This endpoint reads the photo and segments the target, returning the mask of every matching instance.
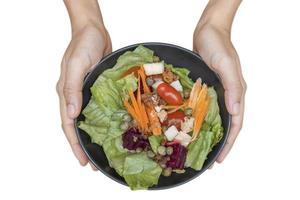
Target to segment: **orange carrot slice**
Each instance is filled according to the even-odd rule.
[[[201,103],[205,103],[204,102],[207,97],[208,89],[207,90],[207,85],[205,84],[203,84],[201,91],[200,91],[196,100],[196,102],[193,110],[193,114],[195,114]]]
[[[143,86],[144,93],[150,93],[151,92],[149,87],[148,86],[146,82],[146,77],[143,67],[141,67],[141,69],[137,72],[140,74]]]
[[[161,125],[158,117],[154,109],[149,107],[146,107],[146,110],[148,115],[150,127],[149,126],[150,130],[155,135],[161,135],[162,131],[161,130]]]
[[[197,98],[202,86],[201,83],[201,79],[197,79],[197,80],[193,86],[192,91],[191,90],[188,106],[189,107],[193,109],[195,108],[195,103],[196,105]]]
[[[133,107],[129,104],[128,100],[124,100],[124,102],[123,103],[126,109],[133,118],[134,118],[139,124],[140,120],[137,115]]]
[[[205,102],[201,104],[199,109],[196,115],[196,116],[193,129],[192,141],[194,141],[197,137],[199,133],[201,128],[206,115],[208,110],[209,101],[208,99],[204,101]]]

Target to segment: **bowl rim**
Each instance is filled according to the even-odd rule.
[[[125,51],[135,47],[138,47],[140,45],[147,46],[151,45],[158,46],[165,46],[169,47],[176,48],[197,57],[199,59],[203,61],[202,57],[198,54],[186,48],[176,45],[168,43],[156,42],[146,42],[142,43],[137,43],[123,47],[114,51],[109,54],[105,56],[90,69],[86,75],[83,81],[83,84],[82,89],[84,88],[91,74],[95,69],[100,64],[116,54],[125,50]],[[204,167],[196,174],[192,177],[184,181],[167,186],[155,187],[149,187],[148,190],[161,190],[173,188],[181,185],[191,181],[199,176],[203,173],[211,166],[215,163],[218,157],[224,148],[225,144],[226,145],[230,130],[231,126],[231,122],[232,116],[228,111],[228,128],[226,134],[224,134],[224,141],[220,146],[219,150],[216,152],[216,156]],[[127,183],[122,181],[110,174],[100,167],[98,165],[93,157],[92,157],[84,146],[83,142],[81,139],[79,131],[78,122],[77,116],[74,120],[74,125],[76,136],[81,147],[91,163],[100,171],[105,175],[111,179],[125,186],[129,187]],[[224,88],[219,75],[207,65],[214,73],[216,75],[222,86]]]

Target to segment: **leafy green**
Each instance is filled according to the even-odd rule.
[[[148,139],[150,143],[152,149],[154,153],[157,153],[157,148],[160,146],[163,139],[163,136],[161,135],[153,135],[149,137],[148,138]]]
[[[209,131],[201,131],[200,133],[200,137],[191,143],[188,147],[188,151],[186,160],[185,165],[186,167],[190,167],[196,170],[200,170],[201,169],[208,154],[211,151],[214,139],[214,133]]]
[[[122,137],[120,136],[110,140],[106,140],[103,144],[103,149],[108,160],[110,166],[115,169],[117,173],[121,176],[123,175],[124,165],[125,159],[128,154],[128,152],[123,148],[122,143]]]
[[[187,158],[185,164],[186,167],[190,167],[196,170],[201,170],[206,159],[208,154],[217,143],[222,139],[223,135],[223,130],[221,118],[219,112],[219,108],[217,98],[217,94],[213,87],[208,87],[208,94],[210,98],[210,102],[207,115],[206,116],[198,138],[189,145],[188,148]]]
[[[103,72],[97,79],[91,88],[92,97],[90,101],[83,111],[83,115],[85,116],[85,121],[79,122],[79,127],[91,136],[91,141],[102,146],[110,166],[115,169],[118,174],[124,177],[129,186],[133,189],[141,189],[147,188],[157,183],[162,170],[158,165],[144,154],[131,155],[122,147],[122,137],[123,131],[119,128],[124,114],[128,112],[123,108],[123,98],[127,97],[129,89],[133,91],[137,89],[137,79],[133,74],[123,77],[124,72],[125,72],[132,67],[148,62],[153,62],[153,51],[142,46],[138,46],[134,51],[129,51],[120,56],[115,66]],[[138,170],[133,167],[138,164],[142,168]]]
[[[179,80],[184,88],[191,89],[192,89],[194,83],[191,78],[188,77],[188,76],[190,72],[188,69],[184,68],[177,67],[173,67],[173,65],[169,64],[165,64],[165,67],[169,69],[175,74],[179,76]]]
[[[161,167],[155,162],[147,157],[146,152],[141,152],[143,153],[134,154],[127,156],[125,159],[123,175],[130,188],[134,190],[141,189],[145,189],[152,186],[153,185],[158,183],[158,180],[160,175],[162,171]]]
[[[140,65],[144,63],[153,62],[153,51],[149,49],[142,46],[138,46],[134,51],[128,51],[126,52],[118,58],[116,65],[112,68],[107,70],[100,75],[104,78],[99,78],[96,82],[99,80],[100,83],[102,79],[108,78],[114,80],[116,80],[120,78],[124,73],[125,72],[132,67]]]
[[[140,189],[144,189],[152,186],[157,183],[162,170],[160,166],[155,162],[147,157],[145,152],[134,154],[130,154],[122,145],[122,137],[123,131],[119,128],[122,122],[122,118],[127,112],[123,106],[123,99],[127,97],[129,90],[136,90],[137,86],[137,79],[133,74],[123,77],[124,72],[132,67],[147,63],[153,62],[153,51],[142,46],[138,46],[134,51],[128,51],[119,57],[114,67],[104,71],[97,79],[91,88],[92,97],[90,101],[83,111],[86,120],[79,122],[79,127],[90,135],[92,142],[96,143],[102,146],[110,166],[115,169],[118,174],[124,177],[126,182],[132,190]],[[217,94],[213,88],[209,88],[208,93],[211,98],[208,112],[198,138],[188,146],[188,152],[185,165],[196,170],[201,169],[209,152],[212,150],[213,146],[219,142],[223,136],[223,130],[217,99]],[[171,69],[171,71],[180,77],[180,81],[183,87],[191,89],[194,83],[188,76],[189,70],[165,64],[165,67]],[[162,136],[150,136],[149,140],[152,150],[157,153],[157,148],[160,144],[162,140]]]
[[[211,101],[210,102],[207,115],[206,114],[205,120],[208,124],[212,124],[212,123],[216,118],[218,114],[219,116],[219,108],[217,98],[217,94],[215,90],[214,91],[213,87],[209,87],[208,90],[208,96],[209,96]]]

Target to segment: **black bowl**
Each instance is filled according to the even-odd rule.
[[[203,81],[209,85],[214,87],[218,95],[218,100],[224,131],[224,136],[221,141],[217,144],[209,154],[201,170],[200,171],[196,171],[190,168],[187,168],[185,173],[181,174],[172,173],[171,177],[165,177],[161,176],[157,185],[148,189],[165,189],[180,185],[189,181],[198,176],[210,167],[216,159],[223,148],[225,144],[230,126],[230,120],[231,118],[225,106],[224,93],[223,87],[218,77],[204,62],[199,55],[191,51],[181,47],[169,44],[159,43],[143,43],[144,46],[153,50],[157,56],[158,56],[167,63],[186,68],[190,70],[191,72],[189,76],[195,81],[200,76]],[[102,147],[96,144],[91,142],[89,135],[85,132],[77,127],[77,122],[84,120],[84,116],[81,113],[76,120],[75,118],[75,127],[78,139],[84,151],[92,163],[103,173],[112,179],[122,184],[127,185],[124,179],[116,173],[114,169],[110,167]],[[89,74],[85,78],[83,86],[83,102],[82,109],[84,109],[88,103],[91,97],[90,87],[91,87],[99,75],[105,70],[115,65],[118,57],[127,51],[134,50],[139,44],[128,46],[118,50],[103,58]]]

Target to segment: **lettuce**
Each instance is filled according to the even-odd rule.
[[[96,82],[100,82],[104,79],[108,79],[117,80],[122,76],[122,74],[132,67],[140,65],[144,63],[153,62],[153,58],[154,52],[151,50],[142,46],[138,46],[134,51],[128,51],[126,52],[118,58],[116,65],[112,68],[105,71],[101,74],[101,78],[96,81],[95,84],[99,84]]]
[[[127,112],[123,106],[123,98],[127,97],[129,89],[133,91],[137,89],[137,78],[132,74],[122,78],[123,73],[132,67],[148,62],[153,62],[153,51],[142,46],[138,46],[134,51],[129,51],[119,57],[115,66],[114,67],[103,72],[97,79],[91,88],[92,98],[82,112],[85,117],[85,121],[79,122],[79,128],[83,130],[91,137],[91,141],[98,144],[103,147],[104,152],[108,160],[110,166],[115,169],[118,174],[124,177],[128,185],[133,189],[145,189],[157,183],[162,170],[158,165],[144,154],[131,155],[123,148],[122,141],[122,137],[123,131],[119,128],[122,121],[122,116]],[[139,169],[135,168],[135,165],[139,165]]]
[[[186,167],[190,167],[196,170],[200,170],[202,167],[207,156],[211,149],[213,143],[214,137],[214,133],[209,131],[201,131],[200,134],[201,136],[190,144],[188,147],[188,151],[187,158],[185,164]]]
[[[122,137],[120,136],[113,139],[108,140],[107,139],[103,145],[103,149],[108,160],[110,167],[114,168],[119,175],[122,176],[123,176],[124,165],[125,159],[128,154],[128,153],[124,148],[123,150],[122,141]]]
[[[147,157],[145,152],[134,154],[129,153],[126,149],[123,148],[122,139],[123,131],[119,128],[122,121],[122,116],[127,113],[123,105],[123,99],[127,97],[129,90],[136,90],[137,86],[137,78],[132,74],[122,78],[122,74],[132,67],[146,63],[153,62],[153,51],[142,46],[138,46],[134,51],[128,51],[119,57],[114,67],[104,71],[97,79],[91,88],[92,96],[88,104],[82,112],[85,117],[85,121],[79,122],[79,128],[83,130],[91,137],[91,141],[102,146],[110,166],[115,169],[118,174],[123,177],[131,189],[144,189],[152,186],[158,183],[159,177],[162,171],[161,167],[155,162]],[[219,142],[223,136],[223,129],[217,101],[217,94],[213,88],[209,88],[208,93],[211,98],[208,112],[198,138],[188,146],[188,151],[185,166],[197,170],[201,169],[209,152],[212,150],[213,146]],[[165,67],[171,69],[171,71],[180,77],[180,81],[184,89],[191,89],[193,85],[193,81],[188,77],[189,69],[175,67],[165,64]],[[150,136],[149,140],[152,150],[157,153],[157,147],[161,144],[162,136]]]
[[[157,136],[159,135],[155,136],[157,135],[153,135],[149,137],[148,138],[148,139],[150,143],[150,145],[154,153],[157,153],[157,148],[160,146],[163,139],[163,136],[161,135]]]
[[[219,114],[219,108],[217,100],[217,94],[213,87],[208,87],[208,94],[211,100],[209,105],[208,112],[205,118],[204,123],[200,131],[198,138],[189,145],[188,148],[187,158],[185,164],[186,167],[190,167],[196,170],[201,170],[206,159],[208,154],[217,143],[222,139],[223,135],[223,129],[220,115]]]
[[[188,69],[184,68],[177,67],[173,67],[173,65],[169,64],[165,64],[165,67],[171,70],[174,74],[178,75],[180,79],[179,80],[182,85],[185,89],[192,89],[194,83],[188,76],[190,72]]]
[[[160,175],[162,171],[161,167],[154,161],[148,158],[145,152],[141,152],[143,153],[134,154],[127,156],[125,159],[123,175],[126,181],[132,190],[143,189],[145,189],[158,183],[158,180]]]

